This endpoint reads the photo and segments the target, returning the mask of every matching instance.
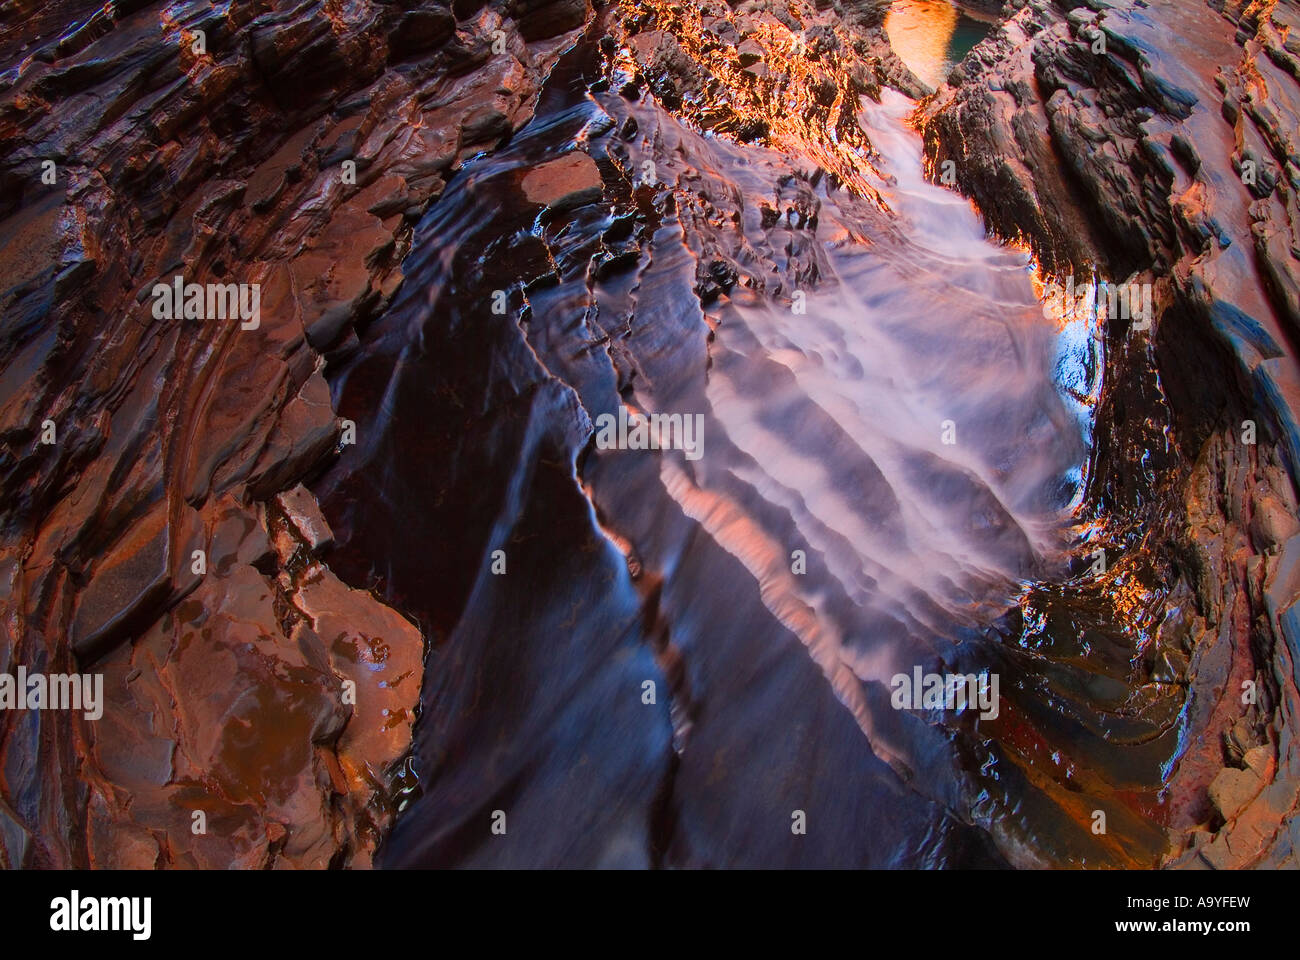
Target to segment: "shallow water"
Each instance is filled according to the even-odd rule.
[[[1028,581],[1065,573],[1073,510],[1082,494],[1098,365],[1090,331],[1045,320],[1024,253],[987,241],[977,214],[963,199],[925,181],[906,97],[863,103],[861,121],[876,148],[883,205],[845,191],[789,156],[692,131],[655,103],[587,89],[604,72],[595,50],[581,45],[556,68],[533,121],[502,151],[469,164],[417,228],[398,301],[364,333],[362,352],[332,378],[340,414],[358,419],[358,442],[318,488],[340,541],[339,565],[419,618],[433,641],[414,753],[422,793],[400,819],[384,854],[387,864],[956,865],[1003,862],[985,832],[1031,789],[1000,783],[989,728],[1021,730],[1024,720],[890,706],[895,674],[1004,671],[1004,693],[1018,682],[996,625],[1017,608]],[[703,417],[702,451],[601,449],[591,441],[597,418],[620,409]],[[576,149],[596,160],[605,182],[603,201],[544,216],[520,202],[521,178]],[[485,844],[479,822],[500,808],[527,842]],[[1059,810],[1045,809],[1022,831],[1028,839],[1064,830]],[[490,310],[497,289],[510,291],[504,315]],[[504,576],[490,572],[496,549],[509,565]],[[817,829],[792,834],[796,811]]]
[[[932,87],[940,85],[953,67],[993,29],[992,24],[968,15],[948,0],[893,0],[885,21],[885,30],[895,51],[920,79]]]

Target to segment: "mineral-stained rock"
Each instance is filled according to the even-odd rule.
[[[764,55],[764,47],[751,38],[741,43],[737,49],[737,62],[742,68],[747,67],[762,60]]]
[[[1250,769],[1241,770],[1232,768],[1224,768],[1209,786],[1208,790],[1210,799],[1224,820],[1233,820],[1262,789],[1264,782],[1260,774]]]
[[[600,197],[603,187],[597,164],[584,152],[574,152],[555,160],[535,166],[523,178],[521,183],[526,201],[545,205],[554,213],[591,202]]]
[[[0,28],[0,666],[103,674],[103,714],[7,712],[0,716],[0,866],[367,867],[382,849],[388,865],[1047,864],[1295,865],[1300,756],[1295,737],[1300,588],[1297,206],[1297,15],[1286,3],[1023,2],[920,109],[931,167],[950,159],[994,232],[1032,247],[1041,268],[1152,283],[1160,315],[1143,340],[1127,318],[1111,318],[1087,518],[1121,557],[1096,582],[1045,582],[983,635],[944,636],[939,600],[915,601],[895,562],[863,565],[851,537],[911,550],[896,491],[919,476],[944,499],[916,511],[1003,552],[1019,585],[1036,552],[985,478],[889,436],[883,457],[800,388],[785,334],[822,328],[748,323],[820,286],[836,247],[870,246],[878,259],[846,285],[889,299],[877,273],[908,245],[866,122],[889,85],[919,99],[932,94],[887,47],[883,2],[501,0],[84,4],[58,0]],[[927,658],[991,650],[1020,685],[977,735],[892,710],[860,636],[825,636],[819,620],[858,625],[864,638],[927,636]],[[594,453],[592,411],[689,398],[721,415],[744,389],[763,392],[763,416],[715,420],[731,466]],[[162,310],[155,291],[177,284],[257,286],[256,318]],[[826,544],[803,559],[848,571],[813,599],[791,584],[790,549],[802,528]],[[852,382],[853,354],[832,335],[808,352]],[[1002,350],[1008,327],[972,316],[973,349]],[[810,517],[806,487],[835,488],[849,504]],[[484,826],[504,806],[520,845],[493,844]],[[763,472],[774,447],[803,471],[791,484]],[[1114,835],[1095,840],[1088,826],[1097,802],[1107,803]],[[797,425],[787,449],[772,444],[776,419]],[[790,831],[792,808],[817,825],[809,838]],[[767,359],[757,386],[734,373]]]
[[[510,0],[505,12],[518,23],[520,34],[528,41],[550,38],[582,26],[591,14],[591,8],[587,0]]]
[[[198,577],[188,569],[193,549],[202,549],[196,514],[186,506],[179,510],[179,522],[172,523],[166,503],[159,503],[149,514],[132,525],[127,534],[97,563],[90,581],[81,593],[69,637],[72,649],[82,662],[92,663],[119,641],[136,633],[198,584]]]
[[[482,151],[527,121],[542,77],[590,9],[582,1],[512,9],[505,2],[323,5],[237,2],[219,9],[206,4],[48,5],[0,34],[0,365],[0,567],[8,583],[0,602],[1,667],[103,672],[107,705],[99,721],[59,712],[0,714],[0,859],[6,866],[366,866],[393,815],[421,679],[423,638],[405,617],[340,582],[321,561],[333,536],[306,486],[354,434],[334,415],[324,370],[401,285],[410,217],[440,193],[463,151]],[[152,290],[180,283],[259,285],[259,318],[166,316]],[[496,29],[508,38],[507,53],[487,57]]]
[[[1300,27],[1294,6],[1280,2],[1134,3],[1121,0],[1104,4],[1025,3],[965,61],[922,112],[930,162],[956,161],[958,189],[976,199],[992,231],[1029,243],[1047,273],[1152,283],[1156,291],[1156,321],[1148,347],[1134,349],[1134,329],[1119,315],[1107,323],[1108,387],[1099,415],[1099,450],[1109,450],[1094,480],[1114,531],[1132,549],[1174,559],[1164,575],[1171,597],[1188,588],[1211,622],[1190,644],[1190,741],[1170,779],[1172,864],[1222,867],[1294,863],[1284,824],[1294,817],[1298,755],[1290,724],[1300,706],[1292,665],[1300,648],[1300,623],[1290,616],[1291,548],[1297,532],[1295,482],[1300,464],[1300,369],[1297,365],[1297,183],[1279,172],[1295,168],[1292,135],[1300,102],[1300,72],[1283,39]],[[1189,469],[1169,457],[1149,483],[1141,479],[1156,445],[1137,417],[1121,415],[1144,392]],[[1224,768],[1224,738],[1256,762]],[[1187,519],[1150,538],[1171,514]],[[1166,498],[1175,489],[1187,493],[1181,506]],[[1277,766],[1257,762],[1278,751]],[[1266,688],[1257,699],[1242,691]]]
[[[300,484],[289,490],[277,495],[275,501],[299,536],[306,544],[312,554],[319,554],[332,544],[333,535],[315,500],[307,489]]]
[[[456,19],[448,10],[436,9],[417,9],[404,12],[393,28],[389,36],[389,48],[397,55],[402,56],[434,49],[451,38],[456,28]]]

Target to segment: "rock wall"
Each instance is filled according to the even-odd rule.
[[[404,765],[421,679],[424,641],[414,623],[329,571],[330,531],[304,482],[319,474],[352,436],[332,410],[323,364],[356,346],[356,332],[398,288],[411,225],[465,158],[492,147],[529,117],[541,78],[591,12],[585,1],[484,3],[232,3],[10,6],[0,36],[0,274],[5,280],[0,348],[1,669],[104,673],[106,707],[95,723],[61,712],[5,711],[0,718],[0,862],[7,866],[365,866],[412,781]],[[153,287],[182,282],[260,284],[260,322],[158,318]]]
[[[1300,21],[1293,6],[1282,3],[1055,3],[1035,0],[1006,6],[1006,22],[962,63],[919,115],[935,176],[952,160],[959,189],[975,200],[993,231],[1031,246],[1046,274],[1152,285],[1159,314],[1148,336],[1123,316],[1106,322],[1107,384],[1099,416],[1090,511],[1119,551],[1155,557],[1155,602],[1134,627],[1165,666],[1137,662],[1129,681],[1167,683],[1186,690],[1190,735],[1168,785],[1169,864],[1218,867],[1292,865],[1300,842],[1300,758],[1293,735],[1297,709],[1297,573],[1296,476],[1300,461],[1297,281],[1300,277],[1300,161],[1295,140],[1300,92]]]

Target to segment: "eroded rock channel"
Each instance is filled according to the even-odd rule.
[[[130,4],[10,10],[0,22],[2,339],[4,654],[5,669],[103,675],[103,712],[0,711],[0,856],[7,866],[1251,866],[1292,864],[1296,834],[1296,501],[1297,159],[1295,10],[1280,4],[1036,3],[967,10],[983,26],[960,43],[943,33],[937,72],[914,69],[890,47],[886,3],[468,2],[451,4]],[[258,285],[259,316],[158,315],[155,290],[179,283]],[[919,693],[926,676],[982,678],[988,699],[956,709]],[[1116,305],[1073,297],[1104,282],[1148,295]]]

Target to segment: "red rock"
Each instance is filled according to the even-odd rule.
[[[599,170],[594,162],[586,153],[575,151],[555,160],[535,166],[523,177],[521,185],[526,199],[530,202],[540,204],[556,211],[568,209],[596,201],[601,197],[602,183]]]
[[[333,535],[315,499],[305,487],[299,484],[290,490],[277,495],[275,499],[277,504],[284,512],[312,553],[318,554],[333,543]]]
[[[0,797],[26,797],[21,816],[0,798],[0,862],[7,866],[228,867],[366,865],[391,815],[386,770],[408,747],[424,642],[417,629],[364,592],[351,592],[311,557],[329,544],[329,530],[303,483],[331,458],[339,435],[320,352],[356,342],[355,324],[398,292],[407,212],[439,194],[459,151],[462,121],[477,110],[497,111],[489,130],[507,131],[525,120],[564,39],[534,49],[512,40],[510,56],[482,57],[476,74],[450,48],[452,17],[441,7],[400,10],[363,0],[330,19],[305,8],[257,16],[251,6],[195,13],[186,26],[207,30],[207,53],[193,56],[171,26],[160,44],[158,4],[136,5],[60,41],[79,13],[58,1],[5,28],[29,64],[0,95],[0,141],[14,161],[0,191],[0,257],[7,336],[0,386],[0,427],[8,443],[0,478],[8,537],[0,547],[0,649],[34,662],[64,656],[68,647],[106,673],[107,714],[95,724],[51,713],[30,726],[0,715]],[[179,274],[188,282],[261,283],[261,326],[253,332],[211,321],[155,321],[149,308],[152,284]],[[290,600],[306,575],[326,626],[388,645],[391,674],[328,650]],[[16,460],[7,451],[48,417],[57,421],[59,442]],[[586,5],[561,4],[527,29],[553,36]],[[339,696],[344,677],[359,683],[358,722]],[[38,158],[59,159],[57,184],[40,184]],[[191,573],[193,550],[206,549],[206,574]],[[357,184],[342,182],[343,159],[357,162]],[[431,55],[389,71],[392,56]],[[207,834],[192,833],[194,812],[207,815]],[[82,744],[64,752],[40,743]]]

